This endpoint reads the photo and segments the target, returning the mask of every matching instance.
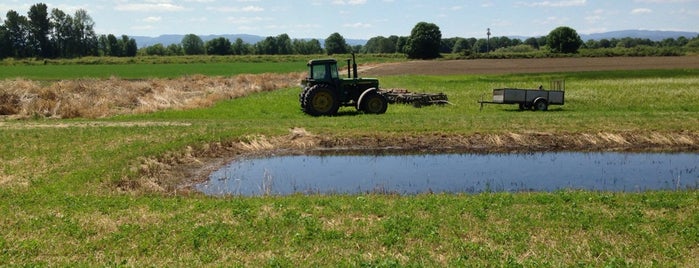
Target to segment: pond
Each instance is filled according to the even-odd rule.
[[[564,189],[580,189],[598,191],[614,191],[635,192],[649,190],[697,189],[699,185],[699,153],[617,153],[545,152],[540,153],[391,155],[333,155],[329,156],[307,155],[278,156],[263,158],[237,159],[211,174],[208,181],[195,186],[198,190],[210,195],[234,195],[253,196],[264,195],[317,194],[395,193],[399,194],[440,193],[517,192],[528,191],[554,191]]]

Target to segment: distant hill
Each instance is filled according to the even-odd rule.
[[[170,35],[161,35],[157,37],[137,36],[132,36],[136,42],[139,48],[144,47],[151,46],[159,43],[165,46],[172,44],[180,44],[182,40],[185,35],[177,35],[174,34]],[[244,42],[252,44],[256,43],[264,39],[265,37],[255,35],[241,34],[228,34],[224,35],[198,35],[205,42],[216,38],[223,37],[228,39],[232,42],[236,42],[237,38],[241,38]]]
[[[653,41],[660,41],[664,39],[671,38],[677,38],[683,36],[687,38],[693,38],[699,36],[698,32],[667,31],[636,30],[624,30],[622,31],[614,31],[602,33],[589,34],[585,35],[581,35],[581,39],[585,40],[595,39],[593,40],[608,39],[616,38],[618,39],[626,37],[646,39],[649,39]]]
[[[185,35],[162,35],[157,37],[139,36],[129,36],[136,41],[139,48],[150,46],[160,43],[166,46],[173,44],[180,44]],[[265,39],[266,37],[254,35],[242,34],[227,34],[223,35],[198,35],[205,42],[216,38],[223,37],[233,42],[239,38],[243,40],[245,43],[254,44]],[[346,39],[346,42],[350,45],[364,45],[369,40],[357,39]],[[323,46],[324,39],[318,39]],[[310,40],[313,38],[300,38],[306,40]]]
[[[660,41],[669,38],[677,38],[681,36],[691,38],[699,36],[699,32],[665,31],[637,30],[623,30],[621,31],[612,31],[603,33],[587,34],[581,34],[581,38],[585,41],[592,39],[596,40],[617,38],[618,39],[626,37],[648,39],[655,41]],[[140,48],[160,43],[166,46],[173,44],[179,44],[185,35],[162,35],[157,37],[137,36],[130,36],[136,40]],[[227,34],[225,35],[200,35],[203,41],[205,42],[215,38],[223,37],[228,39],[233,43],[237,38],[241,38],[245,43],[254,44],[265,39],[266,37],[256,35],[242,34]],[[349,45],[364,45],[369,40],[361,39],[345,39]],[[523,40],[529,38],[525,36],[508,36],[511,38],[515,38]],[[316,38],[321,42],[321,46],[325,40],[321,38]],[[309,40],[313,38],[300,38],[305,40]]]

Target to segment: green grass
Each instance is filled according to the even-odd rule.
[[[305,71],[304,62],[257,63],[245,62],[230,62],[226,63],[185,63],[169,64],[165,63],[155,64],[128,64],[106,65],[88,65],[84,64],[66,65],[32,65],[0,66],[0,79],[14,78],[18,77],[36,80],[52,80],[86,78],[108,78],[112,76],[127,79],[156,78],[169,78],[199,74],[217,76],[231,76],[243,73],[250,73],[254,74],[271,72],[272,73],[284,73]]]
[[[9,59],[0,61],[0,79],[6,79],[21,78],[37,80],[52,80],[86,78],[108,78],[112,76],[127,79],[158,78],[169,78],[199,74],[213,76],[233,76],[239,74],[279,73],[302,72],[306,70],[306,64],[309,58],[337,58],[339,67],[346,68],[346,59],[352,57],[348,55],[298,55],[280,56],[254,55],[252,56],[197,56],[153,57],[119,58],[107,57],[90,57],[74,59],[48,60],[17,60]],[[363,54],[358,56],[358,60],[363,64],[405,60],[405,57],[399,54],[390,54],[386,55],[378,54]]]
[[[342,108],[342,116],[317,118],[304,115],[298,105],[299,88],[285,89],[217,103],[214,107],[183,111],[164,111],[151,114],[121,116],[93,121],[80,119],[56,120],[4,121],[0,133],[0,251],[0,266],[270,266],[274,267],[325,266],[674,266],[693,267],[699,265],[699,194],[696,190],[623,193],[568,191],[541,193],[424,194],[416,196],[362,195],[234,197],[214,198],[198,194],[178,195],[118,192],[115,182],[134,175],[143,158],[166,155],[216,141],[244,140],[249,135],[285,136],[292,127],[302,127],[314,134],[347,137],[378,135],[387,138],[406,135],[497,133],[539,131],[556,133],[637,132],[699,132],[699,70],[668,70],[664,71],[604,72],[516,75],[404,76],[380,77],[383,87],[404,87],[415,92],[445,92],[454,105],[419,108],[392,104],[383,116],[356,114],[352,108]],[[496,87],[534,87],[560,77],[566,79],[566,104],[545,112],[519,111],[515,105],[489,105],[480,110],[476,101]],[[84,126],[93,122],[127,123],[132,122],[186,123],[190,125],[104,126]],[[51,127],[62,123],[73,127]]]

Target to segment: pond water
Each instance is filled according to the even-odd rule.
[[[238,159],[211,174],[208,181],[194,186],[207,195],[287,195],[297,193],[335,194],[374,193],[416,194],[429,192],[466,193],[491,192],[552,191],[563,189],[580,189],[600,191],[618,191],[635,192],[649,190],[699,189],[699,153],[613,153],[547,152],[543,153],[404,155],[336,155],[330,156],[302,155],[280,156],[264,158]]]

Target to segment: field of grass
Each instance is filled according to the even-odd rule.
[[[7,59],[0,62],[0,79],[17,78],[40,80],[50,80],[88,78],[108,78],[113,76],[125,79],[166,78],[172,78],[191,75],[226,76],[242,74],[277,73],[285,73],[305,71],[308,58],[336,58],[342,65],[350,55],[300,55],[278,56],[255,55],[253,56],[198,56],[117,58],[111,57],[90,57],[67,60],[19,60]],[[397,54],[390,54],[384,55],[379,54],[375,55],[362,55],[363,64],[401,61],[406,60],[404,56]]]
[[[290,128],[302,128],[315,135],[344,138],[371,137],[382,139],[429,135],[462,136],[505,133],[645,133],[649,136],[699,132],[699,70],[662,70],[512,75],[405,76],[380,77],[383,87],[446,93],[453,105],[419,108],[393,104],[383,116],[356,114],[352,108],[342,108],[341,116],[316,118],[303,115],[298,106],[298,88],[288,88],[215,103],[212,107],[117,116],[96,120],[83,119],[0,121],[0,236],[0,266],[259,266],[282,267],[313,266],[627,266],[666,266],[697,267],[699,260],[699,192],[695,190],[618,193],[572,191],[537,193],[428,194],[412,196],[369,194],[363,195],[231,197],[216,198],[188,192],[158,191],[158,184],[127,191],[120,190],[119,184],[139,177],[144,170],[156,174],[168,171],[144,164],[149,158],[166,158],[190,151],[198,151],[213,143],[235,143],[263,135],[270,137],[287,135]],[[546,112],[519,111],[516,106],[485,106],[481,111],[476,101],[496,87],[535,87],[554,79],[566,79],[566,104]]]

